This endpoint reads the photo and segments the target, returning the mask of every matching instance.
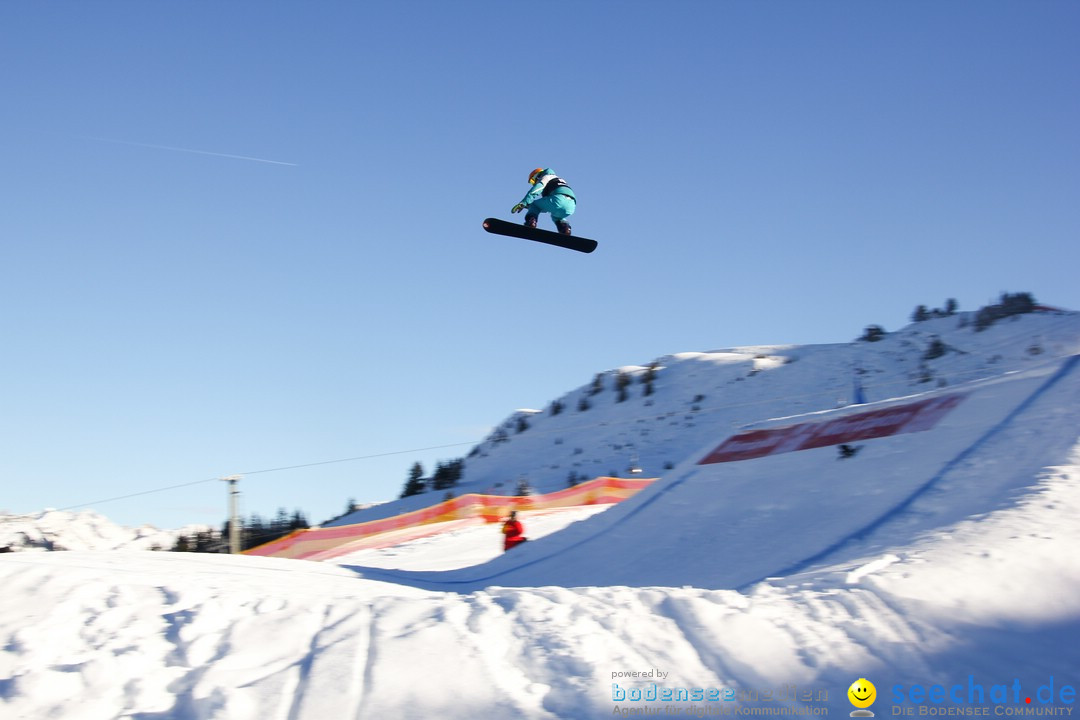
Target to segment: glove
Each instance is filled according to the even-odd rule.
[[[526,207],[524,203],[518,203],[511,209],[511,213],[514,214],[521,212]]]

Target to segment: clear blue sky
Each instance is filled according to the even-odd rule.
[[[461,446],[245,477],[244,514],[301,508],[314,523],[340,513],[349,497],[362,501],[396,498],[412,463],[459,457],[515,408],[543,406],[603,370],[676,352],[755,344],[846,342],[871,323],[898,330],[918,304],[976,309],[1006,291],[1030,291],[1042,302],[1080,310],[1080,44],[1080,3],[1042,0],[593,2],[11,2],[0,3],[0,383],[0,508],[18,513],[63,506],[238,473],[444,445]],[[580,199],[574,230],[601,242],[590,256],[485,234],[480,220],[510,214],[535,166],[549,166],[569,180]],[[93,507],[124,524],[220,523],[225,517],[225,485],[205,483]]]

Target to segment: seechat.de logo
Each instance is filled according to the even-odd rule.
[[[868,709],[873,704],[876,699],[876,688],[871,682],[864,678],[860,678],[853,683],[848,689],[848,698],[851,703],[856,709],[850,713],[850,717],[874,717],[874,713]]]

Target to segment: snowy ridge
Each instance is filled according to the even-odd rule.
[[[44,550],[170,550],[180,535],[191,535],[209,528],[202,526],[190,526],[176,530],[160,530],[148,524],[134,529],[117,525],[101,514],[91,510],[77,512],[46,510],[38,513],[23,515],[0,513],[0,548],[6,548],[10,551]]]

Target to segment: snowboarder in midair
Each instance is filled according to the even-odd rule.
[[[549,168],[536,168],[529,175],[530,189],[521,201],[512,208],[511,213],[526,211],[524,226],[537,227],[539,213],[550,213],[559,234],[570,235],[572,229],[566,219],[573,214],[576,208],[576,198],[570,186]]]
[[[509,517],[504,523],[502,527],[502,531],[504,535],[504,552],[518,545],[526,540],[523,533],[523,525],[517,518],[517,511],[511,511]]]

